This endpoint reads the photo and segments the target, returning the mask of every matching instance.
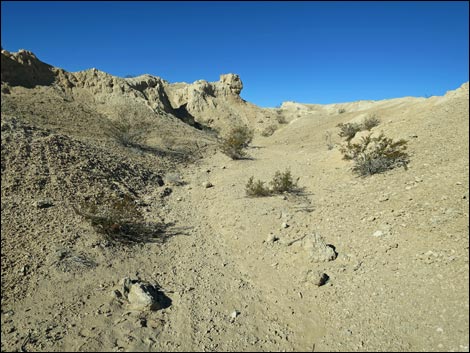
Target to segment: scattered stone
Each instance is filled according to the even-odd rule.
[[[230,315],[230,316],[232,320],[236,319],[236,317],[240,315],[240,312],[238,310],[234,310]]]
[[[157,310],[161,308],[157,300],[157,290],[152,284],[141,282],[133,283],[130,287],[128,298],[130,308],[136,310]]]
[[[266,241],[266,243],[271,244],[280,239],[278,238],[280,237],[278,237],[272,233],[270,233],[267,238]]]
[[[121,299],[123,297],[122,293],[118,290],[114,290],[111,292],[111,296],[116,299]]]
[[[51,199],[47,198],[45,199],[43,199],[36,201],[36,207],[41,209],[48,208],[54,206],[53,201]]]
[[[387,194],[383,194],[379,199],[380,202],[388,201],[389,199],[389,195]]]
[[[166,197],[168,196],[172,193],[172,189],[168,187],[165,187],[163,191],[161,191],[160,196],[160,197],[164,198],[162,197]]]
[[[311,260],[315,262],[325,262],[334,260],[338,256],[333,246],[325,243],[323,239],[319,234],[314,233],[309,235],[308,235],[303,238],[302,243],[303,247],[309,252]]]
[[[372,236],[376,237],[380,237],[384,236],[384,232],[380,230],[378,230],[374,232]]]
[[[139,326],[142,327],[147,327],[147,319],[145,318],[140,318],[139,321]]]
[[[281,227],[285,229],[286,228],[290,227],[290,225],[288,223],[284,222],[281,224]]]
[[[14,315],[14,311],[12,310],[8,310],[4,312],[2,312],[2,316],[3,314],[5,318],[7,318]]]
[[[213,187],[213,184],[211,182],[207,181],[206,181],[202,183],[202,186],[205,188],[209,188]]]
[[[321,271],[318,271],[311,270],[307,271],[307,276],[306,280],[310,283],[311,283],[317,286],[321,286],[325,284],[329,279],[329,276],[325,273]]]

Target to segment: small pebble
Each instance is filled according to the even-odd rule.
[[[211,182],[207,181],[205,182],[204,183],[203,181],[202,186],[206,188],[210,188],[214,186],[213,185]]]
[[[373,235],[375,237],[380,237],[384,235],[384,232],[380,230],[378,230],[374,232]]]
[[[234,310],[231,314],[230,316],[233,320],[234,319],[241,314],[240,313],[238,310]]]

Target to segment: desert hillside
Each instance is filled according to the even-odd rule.
[[[359,101],[326,105],[285,102],[278,108],[261,108],[240,98],[243,84],[238,74],[222,74],[217,82],[172,83],[151,74],[122,79],[94,69],[71,73],[44,63],[26,49],[15,53],[1,50],[1,225],[2,351],[469,351],[469,83],[442,96],[401,98],[378,101]],[[341,124],[360,124],[372,116],[377,120],[374,126],[351,137],[351,143],[361,144],[362,137],[384,135],[394,141],[405,140],[409,161],[386,171],[360,176],[354,170],[354,160],[344,160],[345,137],[339,136]],[[277,172],[288,170],[297,181],[296,191],[250,198],[245,191],[250,176],[268,183]],[[246,126],[255,132],[244,158],[233,159],[221,152],[221,141],[236,126]]]

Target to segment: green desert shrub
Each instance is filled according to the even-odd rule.
[[[254,181],[253,175],[248,181],[245,188],[247,196],[257,196],[255,197],[268,196],[287,192],[289,193],[293,193],[299,190],[297,183],[299,179],[294,180],[289,169],[284,172],[276,171],[274,177],[269,183],[269,187],[266,187],[264,182],[260,180]]]
[[[346,141],[350,141],[355,136],[357,132],[361,131],[361,125],[357,123],[341,123],[336,126],[340,129],[340,132],[338,133],[340,137],[345,137]]]
[[[278,194],[285,192],[291,192],[297,189],[297,184],[299,177],[295,182],[292,176],[290,170],[287,169],[285,172],[281,173],[281,172],[277,170],[273,178],[270,182],[271,189],[273,193]]]
[[[248,196],[255,197],[268,196],[271,194],[270,190],[264,185],[265,183],[260,180],[254,181],[254,176],[250,177],[247,183],[245,188],[247,197]]]
[[[251,142],[254,135],[254,131],[246,126],[240,126],[234,128],[229,132],[227,136],[222,139],[220,147],[222,152],[231,158],[235,160],[240,159],[246,156],[246,152],[245,150]]]
[[[370,131],[373,127],[375,127],[379,125],[381,121],[380,120],[377,116],[378,115],[373,114],[364,119],[361,130],[366,130]]]
[[[360,142],[353,144],[349,142],[341,147],[341,151],[344,159],[354,161],[352,171],[361,176],[366,176],[387,171],[396,167],[402,166],[406,169],[409,162],[409,156],[406,152],[407,146],[407,141],[403,139],[396,141],[386,137],[381,133],[378,137],[372,137],[370,135],[362,137]]]

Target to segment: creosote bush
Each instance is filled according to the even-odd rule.
[[[235,160],[240,159],[246,156],[246,152],[245,150],[251,142],[254,135],[254,131],[246,126],[232,128],[232,129],[227,136],[222,139],[220,146],[222,152],[231,158]]]
[[[374,127],[378,126],[380,124],[380,120],[377,115],[373,114],[364,119],[362,123],[341,123],[336,126],[340,128],[339,136],[344,137],[346,141],[351,141],[355,136],[357,132],[366,130],[370,131]]]
[[[254,181],[254,176],[250,177],[246,185],[246,192],[247,196],[258,197],[265,196],[269,196],[270,194],[270,190],[266,187],[264,186],[264,182],[260,180]]]
[[[363,123],[362,124],[362,130],[366,130],[370,131],[372,128],[378,126],[380,123],[380,119],[376,116],[378,115],[373,114],[364,119]]]
[[[340,128],[339,136],[341,137],[345,137],[346,141],[350,141],[355,136],[357,132],[361,131],[362,129],[361,125],[357,123],[341,123],[336,126]]]
[[[279,172],[281,171],[276,171],[272,181],[270,183],[271,189],[273,193],[277,194],[285,192],[289,192],[294,191],[297,187],[297,182],[299,178],[294,182],[290,170],[287,169],[284,173]]]
[[[396,141],[386,137],[381,133],[378,137],[372,137],[370,135],[362,137],[359,143],[352,144],[349,142],[341,147],[341,151],[344,159],[354,161],[353,172],[361,176],[365,176],[383,172],[397,167],[402,166],[406,169],[409,162],[409,155],[405,152],[407,147],[407,141],[403,139]]]
[[[273,178],[269,183],[269,187],[266,187],[264,182],[260,180],[254,181],[254,176],[250,177],[246,185],[246,195],[249,196],[261,197],[262,196],[270,196],[275,194],[279,194],[287,192],[294,192],[298,191],[297,183],[300,178],[294,181],[290,171],[288,169],[283,173],[277,170]]]

